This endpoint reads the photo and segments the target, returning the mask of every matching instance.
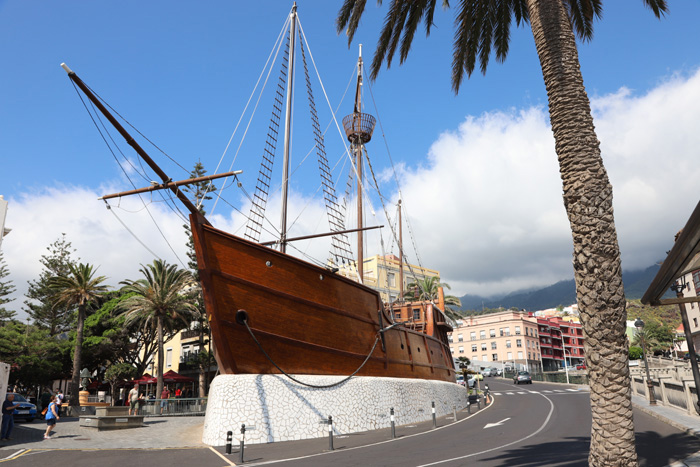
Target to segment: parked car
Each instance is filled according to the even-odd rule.
[[[22,395],[15,393],[10,394],[14,394],[14,398],[13,403],[15,404],[19,403],[19,406],[14,409],[13,413],[13,417],[15,420],[19,419],[23,419],[29,422],[33,422],[37,416],[37,412],[36,405],[28,402]]]
[[[476,381],[473,376],[474,375],[468,375],[467,378],[467,384],[470,389],[475,387]]]
[[[484,379],[484,377],[482,373],[476,373],[472,375],[475,380],[479,380],[480,381]]]
[[[525,371],[520,371],[515,375],[514,379],[514,383],[519,385],[520,383],[532,384],[532,380],[530,375],[529,372]]]
[[[684,360],[690,360],[691,353],[686,353],[683,357]],[[700,361],[700,355],[696,354],[696,361]]]
[[[500,376],[499,377],[503,375],[503,370],[499,368],[499,369],[496,370],[496,376]]]
[[[483,376],[490,377],[495,375],[495,369],[488,367],[489,368],[485,368],[482,372]]]
[[[457,384],[459,384],[463,386],[465,386],[465,379],[463,375],[458,375],[457,374],[456,379]]]
[[[575,370],[586,370],[587,368],[585,364],[577,364],[575,368],[577,369]]]

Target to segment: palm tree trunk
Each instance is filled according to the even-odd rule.
[[[156,397],[159,398],[161,393],[163,389],[164,359],[163,324],[163,318],[159,315],[157,318],[157,332],[158,348],[157,357],[158,361],[157,364],[158,368],[157,373],[157,380]]]
[[[85,306],[81,304],[78,308],[78,320],[76,330],[76,340],[73,361],[73,367],[71,383],[71,396],[69,400],[69,406],[76,407],[79,405],[79,387],[80,369],[82,362],[82,350],[83,334],[85,315]]]
[[[626,315],[619,250],[614,222],[611,185],[604,167],[590,109],[590,103],[584,87],[572,27],[561,0],[528,0],[530,20],[548,95],[550,116],[560,168],[565,206],[572,230],[574,247],[573,258],[578,303],[585,340],[584,346],[588,367],[591,392],[592,426],[589,466],[637,466],[632,410],[627,341],[625,337]]]

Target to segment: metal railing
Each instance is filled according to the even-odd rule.
[[[206,413],[207,398],[171,398],[169,399],[148,399],[142,403],[139,409],[139,414],[146,416],[202,416]],[[163,404],[160,402],[166,402]]]

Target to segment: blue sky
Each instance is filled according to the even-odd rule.
[[[90,120],[59,63],[64,62],[141,131],[188,170],[198,159],[213,173],[292,4],[281,1],[236,2],[83,2],[70,1],[37,3],[7,0],[0,2],[0,57],[6,69],[0,80],[0,193],[10,202],[7,225],[14,230],[1,245],[19,296],[40,270],[39,258],[64,231],[82,260],[99,265],[114,284],[128,277],[135,278],[140,264],[153,259],[95,198],[103,193],[131,189]],[[378,111],[386,141],[377,132],[368,149],[390,200],[399,198],[390,179],[386,146],[397,167],[421,262],[440,271],[457,296],[467,293],[489,295],[571,278],[571,239],[561,197],[561,186],[548,121],[546,95],[530,29],[513,29],[509,59],[502,65],[492,59],[487,75],[475,74],[455,97],[449,84],[454,10],[437,10],[432,37],[417,36],[406,64],[383,70],[371,87]],[[615,190],[616,219],[625,269],[641,268],[662,259],[698,200],[697,192],[700,101],[699,2],[672,2],[669,16],[657,21],[641,1],[607,2],[592,43],[578,45],[584,81],[591,100],[604,159]],[[298,2],[299,17],[332,106],[339,104],[354,70],[359,42],[364,44],[365,62],[370,62],[386,9],[370,1],[356,38],[349,49],[345,35],[336,35],[334,22],[340,2],[303,0]],[[242,180],[249,193],[253,191],[270,108],[264,96],[234,168],[244,170]],[[158,256],[178,261],[150,222],[121,210],[119,216]],[[319,182],[311,179],[314,163],[292,183],[293,201],[314,215],[320,212],[319,200],[311,201]],[[181,220],[164,209],[157,213],[179,257],[183,256]],[[214,220],[224,229],[239,230],[243,219],[225,205],[217,205]],[[325,141],[331,161],[341,158],[342,144],[332,128]],[[293,166],[309,152],[302,135],[294,138]],[[320,91],[314,95],[324,129],[331,115]],[[223,196],[246,212],[246,199],[234,188]],[[295,225],[299,234],[325,230],[316,220]],[[186,178],[186,172],[163,160],[164,167],[174,179]],[[295,127],[309,124],[304,107],[295,112]],[[352,111],[347,95],[338,113],[340,117]],[[367,223],[384,223],[376,196],[373,205],[379,217]],[[231,149],[222,167],[227,170],[234,154]],[[295,99],[305,104],[301,86]],[[9,305],[19,311],[21,298]],[[367,254],[382,253],[370,247]]]

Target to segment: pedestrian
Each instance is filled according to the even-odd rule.
[[[2,426],[0,434],[0,440],[8,440],[12,439],[10,435],[14,426],[14,418],[13,413],[16,407],[20,405],[19,403],[13,404],[14,397],[14,393],[8,393],[5,401],[3,401],[2,408]]]
[[[139,407],[139,386],[137,382],[128,394],[129,403],[130,403],[129,415],[137,415]]]
[[[168,411],[168,400],[170,397],[170,392],[167,386],[165,386],[160,396],[161,400],[160,405],[160,412],[161,416],[163,414],[163,410]]]
[[[47,427],[46,431],[44,435],[44,439],[51,439],[50,433],[54,429],[57,422],[60,418],[58,409],[57,396],[51,396],[51,397],[47,412],[45,416]]]
[[[40,401],[42,410],[46,408],[47,408],[50,403],[51,399],[51,395],[48,389],[46,387],[40,397]]]
[[[175,397],[177,398],[181,398],[182,392],[181,394],[181,389],[179,388],[177,388],[175,392]]]

